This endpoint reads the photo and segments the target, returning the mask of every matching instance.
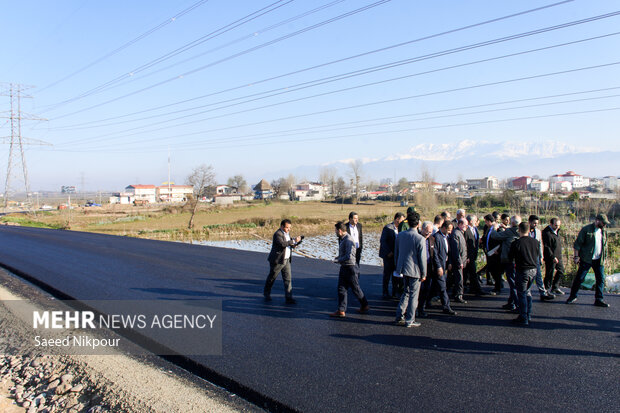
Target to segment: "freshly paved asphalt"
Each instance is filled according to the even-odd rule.
[[[337,265],[328,262],[297,257],[293,259],[293,286],[298,305],[285,305],[281,280],[274,285],[272,304],[262,302],[262,288],[268,269],[266,254],[176,243],[64,231],[3,226],[0,230],[0,263],[36,279],[77,299],[223,299],[223,356],[193,356],[194,361],[217,373],[223,385],[251,390],[281,404],[267,406],[314,412],[337,411],[553,411],[618,411],[620,404],[618,380],[620,373],[620,296],[605,296],[612,308],[593,307],[593,293],[582,291],[577,304],[567,305],[561,300],[542,304],[535,293],[533,321],[529,328],[514,327],[509,322],[514,316],[499,309],[507,297],[468,298],[469,304],[453,306],[460,314],[454,318],[430,309],[431,317],[423,320],[420,328],[408,329],[391,325],[397,304],[380,300],[381,268],[362,265],[361,284],[373,307],[368,315],[355,314],[358,304],[351,295],[346,319],[330,320],[327,314],[336,309]]]

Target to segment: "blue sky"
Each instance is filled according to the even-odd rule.
[[[345,159],[393,157],[421,144],[457,144],[462,141],[521,142],[561,142],[577,151],[600,148],[619,152],[620,86],[620,16],[602,16],[620,10],[619,3],[611,1],[414,1],[410,0],[236,1],[73,1],[56,2],[36,1],[1,1],[0,35],[6,40],[0,65],[0,82],[35,86],[23,92],[33,98],[21,99],[22,110],[47,121],[23,120],[22,135],[54,146],[27,146],[26,157],[32,189],[57,189],[62,185],[81,185],[82,175],[87,189],[117,190],[131,183],[159,183],[167,180],[167,159],[170,152],[173,181],[182,182],[192,168],[203,163],[213,165],[220,181],[241,173],[252,183],[273,172],[292,170],[302,165],[322,165]],[[4,178],[9,145],[1,146],[0,176]],[[0,136],[11,134],[6,119],[0,119]],[[0,112],[9,109],[9,97],[1,96]],[[414,177],[417,172],[399,171],[398,175]]]

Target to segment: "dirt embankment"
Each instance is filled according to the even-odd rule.
[[[109,355],[44,355],[26,344],[32,340],[32,330],[28,320],[13,310],[11,300],[21,300],[33,305],[52,298],[37,289],[0,269],[0,360],[0,412],[6,413],[63,412],[77,413],[120,412],[222,412],[261,411],[259,408],[212,384],[202,380],[155,356],[130,356],[120,353]]]

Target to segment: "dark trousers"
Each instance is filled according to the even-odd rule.
[[[531,292],[531,288],[538,269],[530,269],[528,270],[517,271],[515,277],[515,281],[518,299],[518,306],[521,319],[529,319],[531,315],[532,299]]]
[[[469,281],[469,292],[473,294],[478,293],[482,291],[481,287],[480,280],[477,274],[476,264],[475,260],[474,262],[470,262],[464,269],[465,276]]]
[[[280,264],[270,264],[270,271],[266,280],[264,290],[264,295],[269,296],[271,292],[272,287],[279,273],[281,272],[284,285],[285,293],[286,298],[292,298],[292,281],[291,272],[290,259],[286,259],[284,263]]]
[[[462,268],[455,268],[455,266],[454,265],[452,271],[453,283],[454,281],[453,289],[453,293],[454,297],[458,297],[463,295],[464,289],[464,282],[463,273],[464,269]]]
[[[562,262],[554,263],[553,260],[546,260],[545,263],[545,270],[544,285],[547,290],[558,288],[561,281],[564,275],[564,268]],[[555,270],[555,275],[553,274]]]
[[[348,289],[350,288],[360,303],[361,307],[367,306],[368,302],[364,295],[364,294],[359,285],[358,272],[358,266],[348,265],[341,265],[339,273],[338,286],[338,310],[344,312],[347,310],[347,301]]]
[[[394,297],[402,295],[403,283],[402,278],[392,276],[395,269],[395,265],[393,257],[391,258],[383,258],[383,296],[389,296],[389,284],[391,279],[392,285],[392,296]]]
[[[505,263],[504,266],[506,277],[509,287],[509,295],[507,305],[514,305],[518,306],[518,302],[516,286],[515,281],[515,267],[514,263]]]
[[[359,267],[361,259],[362,249],[363,248],[357,248],[356,251],[356,263],[358,267]],[[358,277],[359,275],[359,270],[358,272]]]
[[[422,283],[418,307],[423,309],[426,304],[430,304],[434,291],[439,291],[439,297],[440,297],[443,309],[450,309],[450,303],[446,286],[446,271],[444,271],[444,275],[440,276],[435,272]]]
[[[504,271],[504,267],[501,263],[499,256],[496,254],[488,258],[487,265],[495,283],[494,290],[496,293],[500,293],[503,288],[503,282],[502,275]]]
[[[595,300],[603,300],[603,292],[605,281],[604,265],[602,264],[600,259],[594,260],[590,263],[580,262],[578,270],[572,284],[570,297],[577,297],[578,291],[586,276],[590,268],[594,269],[596,283],[595,290]]]

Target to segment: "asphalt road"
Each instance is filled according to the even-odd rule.
[[[262,288],[268,269],[266,254],[176,243],[64,231],[2,226],[0,230],[0,262],[76,299],[176,299],[213,298],[223,300],[223,356],[195,356],[192,360],[215,374],[213,380],[274,409],[287,407],[307,412],[412,411],[617,411],[620,407],[618,380],[620,376],[620,297],[607,295],[611,308],[592,307],[593,293],[583,291],[576,304],[566,305],[562,299],[542,304],[535,293],[532,325],[528,328],[513,327],[509,321],[515,316],[500,309],[507,296],[468,298],[469,304],[452,306],[460,315],[446,317],[437,310],[430,310],[431,318],[423,319],[421,328],[409,329],[392,325],[396,303],[380,300],[381,268],[362,265],[361,285],[370,300],[371,312],[367,315],[356,315],[357,302],[351,295],[346,319],[330,320],[328,314],[336,309],[337,265],[328,262],[297,257],[293,258],[293,286],[298,305],[285,305],[281,280],[275,283],[272,304],[262,301]]]

